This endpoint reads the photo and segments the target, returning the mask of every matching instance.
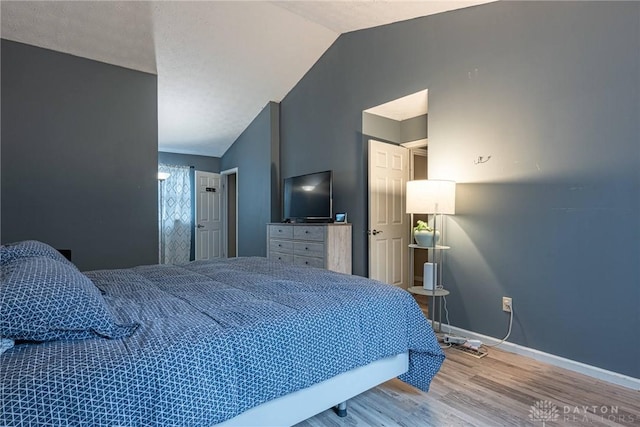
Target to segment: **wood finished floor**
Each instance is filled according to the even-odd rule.
[[[640,426],[640,392],[614,385],[525,357],[494,349],[489,349],[489,355],[482,359],[478,359],[456,350],[448,349],[446,353],[447,357],[441,370],[434,379],[428,393],[422,392],[396,379],[389,381],[350,400],[347,417],[339,418],[331,409],[297,425],[298,427],[381,426],[403,426],[410,427],[433,426],[544,426],[540,418],[548,417],[545,426]],[[542,412],[538,420],[531,420],[532,406],[539,401],[547,401],[556,407],[558,417],[553,421],[553,406]]]

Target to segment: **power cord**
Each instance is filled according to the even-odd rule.
[[[444,303],[444,307],[446,323],[448,327],[449,331],[451,328],[449,317],[449,313],[448,313],[446,297],[444,295],[442,298]]]
[[[497,343],[496,344],[488,345],[485,344],[486,347],[497,347],[497,346],[502,344],[503,343],[509,338],[510,334],[511,334],[513,321],[514,311],[513,303],[511,304],[510,319],[509,324],[508,331],[505,337]]]
[[[465,340],[468,338],[458,336],[451,333],[451,327],[449,318],[449,314],[447,306],[447,301],[445,296],[442,296],[443,302],[444,302],[443,306],[445,314],[445,318],[448,332],[445,335],[445,343],[446,341],[446,336],[453,337],[461,338]],[[446,346],[441,346],[441,348],[449,348],[453,345],[450,341]]]
[[[446,297],[442,296],[443,301],[444,303],[443,307],[444,307],[446,323],[450,332],[451,328],[451,327],[449,319],[449,315],[447,307]],[[453,344],[449,343],[444,346],[439,346],[443,349],[446,349],[451,347],[452,345]],[[435,313],[434,315],[434,323],[435,321]],[[435,307],[435,301],[434,303],[434,309]]]
[[[514,311],[513,303],[512,302],[511,307],[509,325],[507,333],[504,338],[501,339],[498,343],[490,345],[486,344],[482,344],[483,346],[488,347],[496,347],[504,343],[508,339],[510,335],[512,330]],[[450,332],[451,328],[449,318],[449,313],[448,313],[446,297],[442,297],[444,303],[444,307],[446,323]],[[449,343],[447,346],[440,346],[443,348],[449,348],[452,344]]]

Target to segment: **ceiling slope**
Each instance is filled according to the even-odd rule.
[[[487,2],[481,1],[364,1],[155,1],[151,2],[91,1],[1,1],[1,34],[3,38],[158,75],[158,104],[159,150],[220,157],[270,100],[280,102],[338,37],[342,33]]]

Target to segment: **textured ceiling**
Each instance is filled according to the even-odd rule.
[[[411,94],[365,110],[364,112],[369,113],[388,118],[393,120],[400,121],[427,114],[428,110],[428,90],[425,90]]]
[[[158,102],[159,150],[214,156],[221,156],[269,101],[281,101],[335,40],[342,33],[487,2],[492,0],[462,1],[362,1],[202,1],[188,2],[180,1],[130,2],[108,1],[1,1],[1,34],[3,38],[151,73],[158,74]]]

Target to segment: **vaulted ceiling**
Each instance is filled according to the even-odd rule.
[[[1,1],[1,34],[3,38],[158,75],[158,110],[159,150],[164,151],[220,157],[269,101],[281,101],[338,37],[343,33],[488,2],[493,0],[449,1],[361,1],[124,1]]]

